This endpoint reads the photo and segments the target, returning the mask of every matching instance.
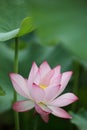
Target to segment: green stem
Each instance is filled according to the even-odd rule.
[[[17,73],[18,73],[18,49],[19,51],[18,46],[18,38],[15,38],[15,51],[14,64],[14,72]]]
[[[33,130],[37,130],[38,122],[38,115],[35,115],[34,124]]]
[[[14,72],[17,73],[18,73],[18,38],[15,38],[15,51],[14,64]],[[20,130],[19,125],[19,117],[18,112],[16,112],[14,111],[15,125],[15,130]],[[15,90],[14,91],[14,102],[18,101],[17,100],[17,94]]]
[[[73,79],[73,93],[78,96],[79,82],[79,78],[80,64],[76,61],[74,61],[73,64],[73,72],[74,70]],[[75,112],[76,112],[78,104],[77,106],[77,103],[79,102],[76,102],[72,104],[72,111]],[[72,125],[71,125],[70,123],[70,128],[68,129],[73,130],[75,129],[72,123]]]
[[[74,74],[73,85],[73,93],[77,95],[78,96],[79,82],[79,76],[80,66],[78,62],[76,61],[74,61],[73,66],[74,70]],[[72,110],[75,111],[76,111],[77,107],[77,102],[72,105]]]

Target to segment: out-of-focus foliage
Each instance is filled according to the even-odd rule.
[[[62,42],[66,48],[73,52],[73,54],[77,56],[80,60],[82,59],[87,60],[87,35],[86,37],[87,31],[87,7],[87,1],[85,0],[61,0],[50,0],[52,1],[46,0],[36,0],[38,1],[32,0],[14,0],[16,1],[9,0],[6,3],[6,0],[1,0],[0,3],[1,7],[0,8],[0,32],[6,32],[14,30],[18,28],[22,20],[27,16],[32,16],[34,25],[36,26],[39,37],[39,42],[43,44],[50,44],[54,45],[58,43],[58,42]]]
[[[71,122],[76,125],[79,129],[80,130],[86,130],[87,128],[87,111],[83,109],[81,110],[76,114],[77,113],[72,113],[73,118],[72,118]]]
[[[2,88],[1,86],[0,89],[0,96],[4,96],[5,94],[5,92]]]

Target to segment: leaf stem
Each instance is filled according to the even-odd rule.
[[[78,94],[79,86],[78,88],[79,82],[79,78],[80,66],[79,62],[75,61],[73,63],[73,69],[74,73],[73,80],[73,93],[78,96]],[[76,102],[72,104],[72,111],[75,112],[76,112],[77,108],[77,102]],[[68,129],[73,130],[75,129],[72,123],[72,125],[71,125],[70,123],[70,128]]]
[[[77,95],[78,97],[78,91],[79,87],[78,89],[79,82],[79,78],[80,64],[76,61],[74,61],[73,65],[74,73],[73,86],[73,93]],[[72,105],[72,110],[75,112],[77,108],[77,102]]]
[[[38,122],[38,115],[35,115],[34,124],[33,130],[37,130]]]
[[[18,46],[18,38],[15,38],[15,51],[14,64],[14,72],[17,73],[18,73],[18,49],[19,51]]]
[[[14,72],[17,73],[18,73],[18,38],[15,38],[15,50],[14,63]],[[14,114],[15,124],[15,130],[20,130],[19,125],[19,117],[18,112],[15,112],[14,110]],[[17,100],[17,94],[15,90],[14,91],[14,102],[18,101]]]

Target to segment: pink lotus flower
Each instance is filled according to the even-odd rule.
[[[60,95],[64,90],[67,84],[71,77],[73,71],[65,72],[61,74],[60,70],[60,66],[58,66],[53,69],[52,70],[46,61],[42,63],[39,68],[37,67],[36,63],[33,63],[28,79],[23,78],[21,75],[15,73],[11,73],[10,76],[12,83],[16,91],[21,95],[26,98],[26,100],[18,101],[13,105],[13,109],[18,112],[23,112],[31,109],[35,107],[36,112],[40,114],[41,118],[46,122],[48,122],[49,118],[49,114],[51,113],[56,116],[64,118],[71,118],[71,117],[65,110],[60,107],[62,107],[66,106],[77,100],[78,100],[78,96],[77,98],[73,93],[68,93],[61,95]]]

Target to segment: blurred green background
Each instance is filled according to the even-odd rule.
[[[13,95],[13,88],[10,81],[9,77],[9,73],[14,71],[14,40],[17,35],[20,41],[19,46],[19,73],[25,77],[29,77],[28,76],[33,60],[39,65],[46,59],[52,68],[59,64],[62,66],[62,72],[65,71],[71,70],[74,72],[72,78],[67,87],[65,91],[70,91],[75,93],[79,98],[78,102],[65,108],[67,111],[71,111],[73,118],[72,120],[61,119],[57,117],[50,115],[50,119],[48,124],[45,124],[38,116],[38,126],[37,130],[49,130],[47,129],[54,130],[87,130],[87,97],[86,99],[87,93],[87,1],[85,0],[14,0],[16,1],[8,0],[9,1],[4,0],[0,0],[0,130],[14,130],[14,120],[12,107]],[[26,130],[30,129],[33,130],[33,125],[35,122],[34,116],[32,111],[25,113],[20,113],[20,118],[21,130]],[[20,100],[21,98],[19,95],[18,97]],[[32,17],[32,21],[30,18],[27,17]]]

